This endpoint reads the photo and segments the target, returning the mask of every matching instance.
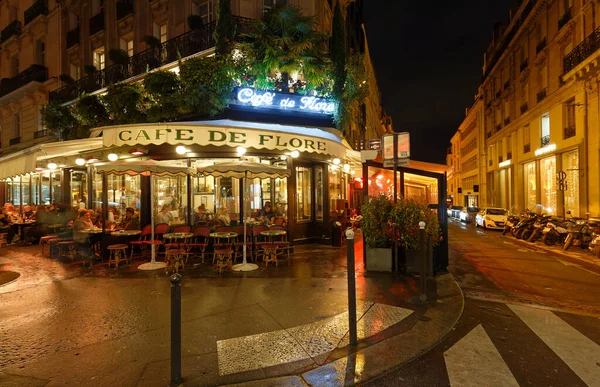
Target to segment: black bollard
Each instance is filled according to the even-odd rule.
[[[171,276],[171,382],[176,385],[182,383],[181,374],[181,278],[182,278],[180,274],[176,273]]]
[[[351,346],[357,346],[357,327],[356,304],[355,266],[354,245],[354,232],[351,228],[346,231],[347,246],[348,286],[348,298],[349,320],[349,341]]]
[[[426,275],[427,255],[425,241],[425,231],[426,223],[422,221],[419,224],[420,231],[419,238],[419,246],[421,254],[420,271],[420,301],[425,302],[427,298],[426,293]]]

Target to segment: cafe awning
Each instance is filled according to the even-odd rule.
[[[260,149],[279,150],[285,152],[295,151],[322,154],[328,155],[342,159],[346,158],[347,148],[334,128],[321,128],[227,120],[214,120],[208,121],[122,125],[96,128],[92,132],[92,136],[102,136],[104,147],[171,144],[172,145],[189,145],[242,147]]]
[[[33,146],[20,151],[15,152],[0,158],[0,179],[3,179],[32,172],[34,172],[40,161],[64,157],[73,156],[89,150],[93,150],[102,148],[102,138],[89,138],[87,139],[82,139],[39,144]]]

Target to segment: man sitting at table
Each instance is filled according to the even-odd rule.
[[[79,250],[82,250],[84,256],[88,257],[92,254],[90,249],[91,245],[89,239],[89,234],[82,232],[84,230],[88,230],[92,228],[93,224],[91,220],[91,215],[90,211],[80,209],[78,213],[78,217],[73,224],[72,233],[73,231],[73,240],[78,243]]]
[[[136,216],[134,209],[131,207],[127,207],[125,211],[125,215],[121,222],[118,224],[117,229],[120,230],[139,230],[140,225],[138,216]]]
[[[266,201],[264,205],[264,209],[260,211],[260,215],[261,220],[267,224],[271,224],[274,222],[275,218],[275,214],[273,210],[272,209],[270,201]]]

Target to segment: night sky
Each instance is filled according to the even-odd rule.
[[[370,51],[382,97],[383,106],[391,117],[395,131],[409,131],[411,136],[411,159],[445,164],[446,149],[452,136],[464,118],[465,108],[471,106],[482,76],[483,55],[491,41],[494,22],[507,23],[510,9],[518,4],[519,0],[461,0],[449,2],[435,1],[364,0],[364,17]]]

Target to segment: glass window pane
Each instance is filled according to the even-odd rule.
[[[438,200],[438,188],[437,179],[435,178],[417,175],[416,174],[404,173],[404,186],[405,190],[404,195],[405,197],[425,202],[428,204],[437,204]]]
[[[55,172],[57,173],[51,173],[52,179],[52,202],[56,204],[64,202],[63,201],[62,187],[61,178],[61,173]]]
[[[12,187],[13,191],[13,203],[16,207],[20,205],[21,205],[21,180],[20,176],[17,176],[13,178],[13,183]]]
[[[166,223],[173,220],[186,220],[187,190],[187,182],[185,176],[164,176],[162,177],[154,176],[154,186],[155,214],[161,213],[160,217],[154,219],[159,219],[158,223]]]
[[[273,207],[276,217],[282,217],[287,219],[287,212],[288,208],[287,197],[287,178],[274,178],[274,186],[275,190],[274,197],[274,207]]]
[[[393,171],[380,168],[376,167],[368,167],[368,196],[379,196],[380,194],[384,194],[391,198],[393,197]],[[399,184],[397,189],[400,189]]]
[[[323,221],[324,217],[324,178],[323,173],[324,175],[324,170],[323,166],[315,166],[316,182],[316,188],[315,186],[316,194],[316,221]]]
[[[71,198],[70,198],[72,205],[75,209],[83,208],[87,208],[87,173],[82,171],[73,171],[71,174]]]
[[[23,205],[29,205],[31,204],[30,191],[30,184],[31,178],[29,174],[22,176],[22,195]]]
[[[51,204],[50,191],[50,173],[47,172],[40,175],[40,177],[42,181],[42,188],[41,199],[43,204],[47,205]]]
[[[304,222],[312,220],[312,195],[311,184],[312,178],[310,169],[303,167],[296,167],[297,193],[297,218],[298,222]]]
[[[525,195],[525,201],[526,209],[533,211],[536,209],[537,201],[537,188],[536,171],[535,162],[531,162],[524,165]]]
[[[36,205],[40,205],[42,203],[41,201],[40,188],[39,184],[40,180],[39,174],[32,174],[31,177],[31,192],[32,196],[31,200],[32,204]]]
[[[565,211],[570,211],[572,216],[579,217],[580,213],[579,202],[579,163],[578,150],[573,151],[562,154],[562,169],[566,174],[566,188],[564,192],[564,203]]]
[[[204,222],[208,221],[215,212],[215,180],[213,176],[195,176],[192,178],[193,186],[193,204],[194,217],[193,224],[200,221]],[[202,206],[202,213],[199,213],[199,207]]]
[[[556,215],[557,204],[556,185],[556,160],[555,155],[547,158],[540,160],[540,170],[541,192],[541,204],[543,212],[549,215]]]

